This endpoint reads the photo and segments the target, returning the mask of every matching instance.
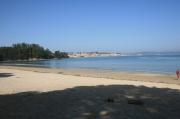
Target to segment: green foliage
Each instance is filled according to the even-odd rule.
[[[67,53],[58,51],[55,51],[54,56],[57,58],[68,58],[69,57]]]
[[[45,49],[41,46],[40,46],[37,44],[30,44],[24,43],[21,43],[17,44],[13,44],[12,47],[0,47],[0,61],[9,60],[21,60],[38,59],[44,59],[61,58],[68,58],[68,54],[64,52],[61,52],[57,51],[54,53],[52,53],[49,49]]]
[[[3,57],[4,56],[0,55],[0,61],[3,61]]]

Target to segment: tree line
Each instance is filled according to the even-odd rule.
[[[68,53],[64,52],[56,51],[54,53],[52,52],[48,49],[46,49],[41,46],[37,44],[20,43],[16,44],[11,45],[13,46],[5,47],[0,47],[0,61],[13,60],[23,60],[40,59],[44,59],[61,58],[68,58]]]

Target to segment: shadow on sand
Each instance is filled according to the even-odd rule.
[[[8,77],[13,76],[15,76],[11,73],[0,73],[0,78]]]
[[[60,91],[56,91],[40,93],[36,92],[27,92],[15,94],[7,95],[0,95],[0,119],[180,119],[180,94],[179,90],[165,89],[154,88],[150,88],[142,86],[137,87],[128,85],[111,85],[109,86],[91,86],[77,87]],[[128,99],[139,99],[143,101],[143,105],[138,105],[128,104]],[[114,102],[108,102],[107,99],[110,98],[114,100]]]

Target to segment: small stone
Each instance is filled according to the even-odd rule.
[[[114,99],[110,98],[109,97],[106,101],[110,103],[113,103],[114,101]]]
[[[82,114],[84,116],[88,116],[92,114],[87,112]]]
[[[136,99],[128,99],[128,104],[139,105],[143,105],[144,104],[142,100]]]
[[[108,111],[101,111],[100,114],[102,116],[108,115]]]

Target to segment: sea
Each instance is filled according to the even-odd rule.
[[[87,58],[83,57],[79,58],[75,58],[57,59],[46,60],[32,61],[26,61],[14,63],[18,66],[26,66],[45,67],[53,68],[70,69],[83,69],[102,70],[108,70],[112,71],[139,72],[152,73],[165,74],[174,74],[177,69],[180,69],[180,53],[173,53],[175,54],[169,53],[156,54],[150,53],[146,53],[142,54],[138,54],[117,56],[95,57],[91,57]]]

